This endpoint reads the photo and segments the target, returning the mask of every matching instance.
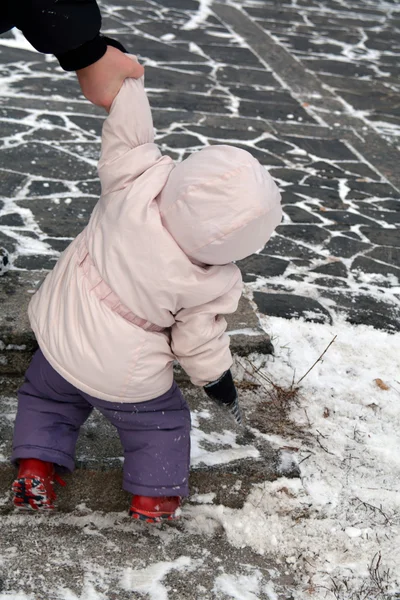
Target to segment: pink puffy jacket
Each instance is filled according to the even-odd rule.
[[[29,318],[41,349],[52,366],[67,380],[86,393],[107,401],[136,402],[149,400],[166,392],[173,383],[173,362],[177,358],[195,385],[200,386],[217,379],[232,363],[225,320],[219,315],[235,312],[242,290],[241,272],[232,262],[253,253],[264,245],[281,219],[280,194],[270,175],[248,152],[228,146],[210,146],[196,153],[176,166],[169,156],[162,156],[154,140],[152,117],[142,80],[127,79],[114,102],[102,132],[102,152],[98,168],[102,187],[102,194],[88,225],[66,250],[30,303]]]

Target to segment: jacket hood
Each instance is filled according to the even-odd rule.
[[[276,226],[280,223],[282,214],[280,203],[281,197],[278,188],[269,174],[248,151],[225,145],[216,145],[207,147],[189,157],[173,169],[158,199],[161,217],[164,226],[189,258],[196,262],[211,265],[222,265],[245,258],[264,247]]]

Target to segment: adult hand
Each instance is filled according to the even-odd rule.
[[[124,80],[129,77],[138,78],[142,76],[144,72],[144,68],[137,62],[113,46],[108,46],[105,55],[96,62],[89,66],[76,71],[80,86],[85,97],[91,102],[96,105],[104,108],[109,112],[112,103],[115,97],[118,93]]]

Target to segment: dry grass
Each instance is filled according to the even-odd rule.
[[[261,388],[266,399],[258,402],[256,408],[248,418],[252,426],[256,428],[262,433],[275,434],[290,437],[299,437],[303,432],[302,428],[292,420],[290,416],[293,406],[298,406],[300,402],[300,387],[295,385],[293,381],[291,385],[287,387],[282,386],[276,383],[264,372],[253,364],[248,358],[239,363],[251,381],[244,380],[237,386],[242,389],[253,389]]]
[[[277,384],[265,371],[265,364],[258,367],[249,359],[237,359],[248,378],[238,384],[238,388],[254,390],[261,387],[267,399],[259,402],[255,410],[249,417],[250,424],[264,434],[274,434],[291,438],[299,438],[303,440],[308,436],[306,428],[295,422],[291,417],[292,408],[300,406],[301,396],[301,388],[300,384],[323,357],[335,340],[335,336],[313,364],[302,377],[295,382],[294,374],[290,385],[284,386]]]
[[[331,588],[320,588],[325,590],[329,593],[329,597],[339,600],[396,600],[400,599],[400,593],[391,591],[391,575],[390,571],[382,566],[382,559],[381,554],[379,551],[373,558],[368,568],[368,579],[361,584],[357,590],[352,589],[348,580],[339,581],[338,579],[333,578]]]

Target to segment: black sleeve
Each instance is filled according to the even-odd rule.
[[[69,71],[81,69],[97,61],[106,53],[108,41],[100,35],[101,19],[100,11],[96,0],[8,0],[10,17],[15,26],[20,29],[27,39],[39,52],[53,54],[57,57],[62,68]]]

